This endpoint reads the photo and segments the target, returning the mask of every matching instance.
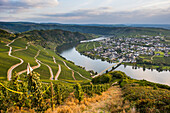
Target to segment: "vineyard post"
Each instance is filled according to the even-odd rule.
[[[52,112],[54,110],[53,101],[53,85],[51,81],[51,102]]]

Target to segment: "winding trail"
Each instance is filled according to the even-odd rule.
[[[61,67],[59,63],[58,66],[59,68],[57,74],[56,72],[55,80],[58,80],[58,78],[61,72]]]
[[[91,80],[85,77],[81,74],[79,72],[75,71],[77,73],[83,78],[87,80]]]
[[[55,80],[58,80],[58,78],[61,72],[61,66],[62,65],[58,64],[58,69],[59,67],[58,71],[55,76]],[[54,63],[56,63],[56,60],[54,56],[53,57]]]
[[[40,50],[39,50],[34,58],[38,65],[32,67],[33,70],[39,68],[41,65],[38,59],[36,58],[39,56]],[[20,75],[26,72],[28,70],[26,69],[24,70],[19,72],[16,74]]]
[[[153,55],[151,58],[152,61],[154,56],[155,57],[157,55]]]
[[[76,80],[74,75],[74,71],[72,69],[72,76],[74,80]]]
[[[74,72],[73,69],[72,69],[66,65],[68,64],[65,63],[65,61],[62,61],[67,68],[72,71],[72,76],[74,80],[76,80],[74,76]]]
[[[68,65],[64,62],[66,61],[62,61],[64,64],[68,69],[73,71],[77,73],[83,78],[87,80],[91,80],[87,78],[83,76],[83,75],[76,71],[67,66]],[[72,74],[72,76],[73,76],[73,75]],[[75,77],[74,76],[74,78],[75,78]]]
[[[23,49],[21,49],[13,50],[13,52],[26,50],[28,49],[28,46],[27,46]]]
[[[49,68],[50,73],[51,77],[50,75],[50,80],[53,80],[54,75],[53,74],[52,68],[47,64],[44,63],[40,61],[38,62],[45,65]]]
[[[13,69],[14,69],[20,65],[24,62],[21,58],[11,55],[12,51],[12,47],[9,45],[11,44],[17,39],[15,39],[13,40],[5,46],[8,46],[10,48],[8,54],[9,56],[17,59],[20,60],[20,63],[14,65],[9,68],[7,72],[7,77],[8,81],[10,81],[12,76],[12,73]]]

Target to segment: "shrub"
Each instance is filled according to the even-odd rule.
[[[99,84],[110,83],[112,79],[112,76],[109,74],[104,74],[104,75],[96,77],[92,79],[92,83],[97,84]]]
[[[112,75],[112,78],[122,79],[123,78],[127,78],[128,77],[124,72],[119,71],[115,71],[108,73]]]

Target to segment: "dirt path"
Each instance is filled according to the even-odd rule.
[[[77,73],[83,78],[87,80],[91,80],[85,77],[81,74],[79,72],[75,71]]]
[[[26,50],[28,49],[28,46],[27,46],[23,49],[21,49],[13,50],[13,52]]]
[[[40,50],[39,50],[34,58],[38,65],[32,67],[33,70],[39,68],[41,65],[38,59],[37,58],[40,52]],[[19,72],[16,74],[20,75],[26,72],[28,70],[26,69],[24,70]]]
[[[115,113],[120,112],[125,110],[123,109],[130,107],[128,103],[125,103],[123,106],[123,101],[122,94],[121,90],[119,86],[113,86],[110,88],[100,96],[93,97],[95,98],[93,99],[97,101],[93,103],[91,101],[90,104],[88,106],[87,110],[82,113],[100,113],[100,112],[104,113],[107,112],[105,113],[110,112],[108,113],[112,112]]]
[[[74,80],[76,80],[74,76],[74,72],[73,69],[72,69],[66,65],[68,64],[65,63],[65,61],[62,61],[67,68],[72,71],[72,76]]]
[[[49,65],[44,63],[40,61],[39,60],[40,63],[45,65],[49,68],[50,74],[50,80],[53,80],[54,77],[52,69]]]
[[[87,80],[91,80],[87,78],[83,76],[83,75],[76,71],[67,66],[68,65],[64,62],[66,61],[63,61],[64,64],[68,69],[73,71],[77,73],[83,78]]]
[[[61,66],[62,65],[58,64],[58,69],[59,67],[58,71],[55,76],[55,80],[58,80],[58,78],[61,72]],[[56,60],[54,56],[53,57],[54,63],[56,63]]]
[[[62,61],[66,67],[70,70],[73,70],[69,67],[68,67],[66,63],[64,62],[66,61]]]
[[[57,73],[55,77],[55,80],[58,80],[58,78],[61,72],[61,67],[59,63],[58,66],[59,68]]]
[[[54,113],[56,112],[61,113],[65,112],[76,113],[125,113],[125,109],[129,109],[130,107],[128,100],[127,102],[126,100],[123,104],[123,100],[121,88],[118,86],[113,86],[106,91],[101,94],[103,95],[96,95],[90,98],[86,97],[79,103],[74,97],[74,96],[72,93],[70,96],[65,102],[65,104],[57,107],[57,108],[54,109]],[[48,112],[52,110],[50,108],[49,111],[47,109],[47,113]]]
[[[74,71],[72,69],[72,76],[74,80],[76,80],[74,75]]]
[[[13,40],[5,46],[8,46],[9,48],[8,56],[9,54],[9,56],[17,59],[20,60],[20,63],[14,65],[9,68],[7,72],[7,77],[8,81],[10,81],[12,76],[12,73],[13,69],[14,69],[20,65],[24,62],[21,58],[11,55],[12,51],[12,47],[9,45],[11,44],[17,39],[15,39]],[[27,49],[27,48],[26,47],[26,49]],[[25,49],[24,48],[24,50],[25,50]]]
[[[53,57],[54,63],[56,63],[56,60],[54,56]]]
[[[155,56],[154,54],[151,58],[152,61],[154,56],[155,58]]]

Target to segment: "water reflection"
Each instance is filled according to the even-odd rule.
[[[112,65],[113,65],[113,63],[109,63],[105,61],[101,61],[100,59],[90,59],[90,58],[80,54],[80,53],[76,51],[75,46],[75,44],[67,44],[63,46],[57,49],[60,50],[60,55],[64,57],[68,60],[72,61],[77,65],[81,65],[79,66],[85,67],[86,70],[93,70],[98,73],[102,71],[108,67]],[[135,79],[144,79],[149,81],[163,84],[170,85],[170,72],[168,71],[159,72],[155,70],[152,71],[148,69],[145,69],[145,71],[143,71],[143,68],[139,68],[125,65],[121,65],[115,70],[119,70],[124,72],[129,76]],[[132,69],[133,68],[135,69]]]

